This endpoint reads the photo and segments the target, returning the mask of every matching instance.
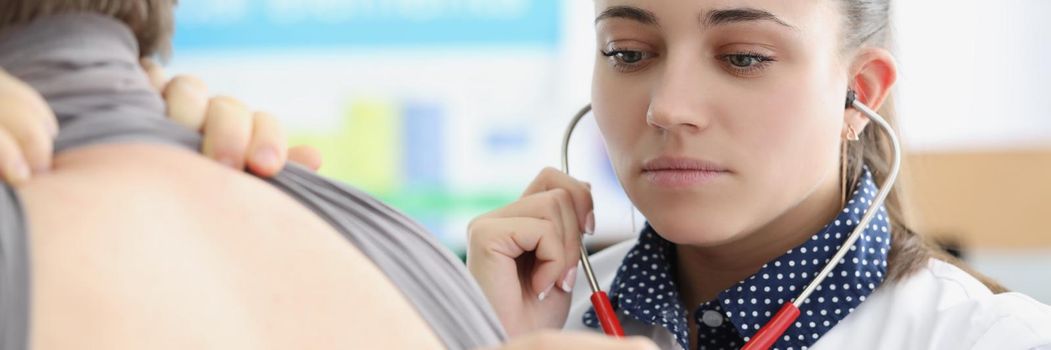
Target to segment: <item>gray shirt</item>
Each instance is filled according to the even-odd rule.
[[[138,63],[138,50],[135,38],[126,26],[112,18],[91,14],[70,14],[39,19],[25,26],[0,33],[0,66],[39,91],[59,118],[60,131],[55,144],[56,153],[92,144],[130,141],[162,143],[197,151],[201,142],[200,135],[165,120],[163,102],[150,86]],[[497,318],[478,287],[459,261],[418,224],[392,208],[358,190],[324,178],[295,165],[291,165],[267,182],[280,189],[325,220],[376,264],[410,302],[448,348],[460,349],[497,345],[505,336]],[[5,185],[0,185],[0,350],[23,349],[27,347],[30,310],[29,244],[26,224],[17,193]]]

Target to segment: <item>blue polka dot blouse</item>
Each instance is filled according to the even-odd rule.
[[[625,257],[609,289],[611,301],[621,318],[629,317],[646,324],[667,328],[683,348],[710,349],[735,349],[744,345],[777,311],[782,305],[796,297],[831,258],[853,230],[876,195],[877,189],[870,172],[866,170],[857,189],[841,213],[808,241],[764,265],[758,272],[719,294],[717,298],[700,305],[691,306],[688,313],[680,298],[674,274],[675,254],[674,244],[662,238],[648,224],[641,234],[637,243]],[[799,318],[775,345],[774,349],[806,349],[854,310],[884,279],[890,245],[890,230],[886,210],[881,207],[877,215],[829,276],[803,304]],[[593,309],[584,314],[583,321],[588,327],[600,328]],[[687,317],[693,317],[698,328],[697,339],[689,339]]]

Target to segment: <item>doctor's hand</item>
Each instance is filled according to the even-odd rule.
[[[321,166],[321,156],[317,150],[308,146],[288,148],[285,133],[276,118],[266,112],[253,112],[242,102],[234,98],[222,96],[209,98],[207,85],[193,76],[179,75],[169,80],[159,65],[148,59],[143,59],[141,63],[155,88],[164,96],[168,117],[175,122],[203,134],[202,151],[204,155],[232,168],[240,170],[245,168],[258,175],[266,177],[276,175],[284,166],[288,159],[315,171]]]
[[[527,335],[514,339],[494,350],[567,350],[590,349],[613,350],[656,350],[660,349],[650,340],[642,337],[634,337],[619,339],[596,333],[568,332],[561,333],[549,331]]]
[[[469,242],[467,256],[467,265],[511,337],[542,329],[561,329],[568,315],[579,258],[582,232],[594,232],[594,218],[590,185],[574,179],[555,169],[547,168],[538,175],[518,200],[511,204],[476,218],[468,226]]]

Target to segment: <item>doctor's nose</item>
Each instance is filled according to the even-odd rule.
[[[656,87],[651,96],[649,107],[647,111],[647,124],[663,131],[670,131],[694,133],[699,132],[707,128],[711,121],[710,113],[704,106],[707,97],[703,74],[696,64],[684,64],[676,66],[669,61],[660,83]]]

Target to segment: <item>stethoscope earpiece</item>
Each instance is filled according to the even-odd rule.
[[[847,94],[845,106],[846,109],[850,109],[854,104],[856,100],[857,96],[855,91],[851,89],[847,91]]]

